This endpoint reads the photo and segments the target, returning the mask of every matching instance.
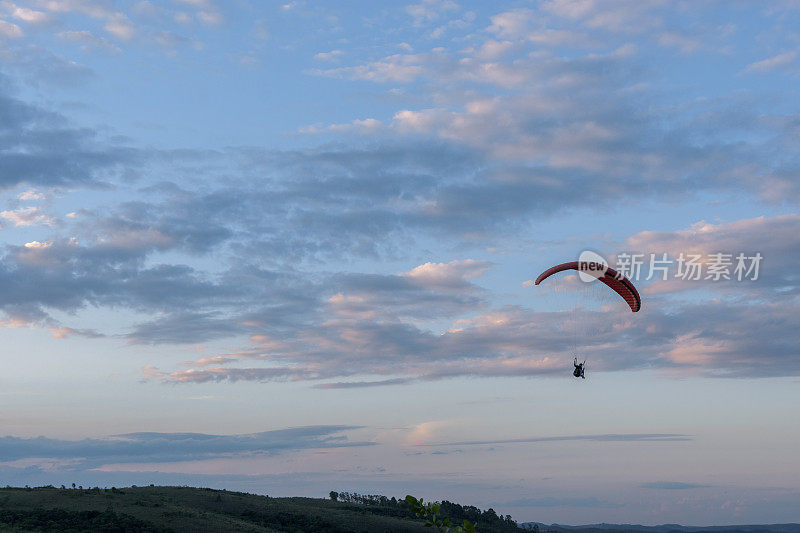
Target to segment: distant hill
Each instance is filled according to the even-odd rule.
[[[666,524],[655,526],[647,526],[627,524],[594,524],[582,526],[571,526],[556,524],[546,524],[535,522],[520,523],[520,527],[531,530],[536,526],[540,533],[616,533],[620,532],[633,533],[764,533],[800,533],[800,524],[737,525],[721,526],[684,526],[676,524]]]
[[[345,494],[350,498],[360,498],[362,502],[345,502],[311,498],[275,498],[231,491],[185,487],[150,487],[76,489],[48,487],[0,489],[0,531],[17,531],[123,532],[127,533],[154,532],[318,532],[332,533],[361,532],[431,533],[422,520],[412,515],[403,502],[377,497]],[[458,513],[476,513],[480,518],[478,530],[482,533],[520,531],[512,522],[497,517],[493,512],[449,503],[443,506],[442,515],[457,518]]]
[[[35,531],[143,533],[148,532],[300,532],[341,533],[358,532],[431,533],[422,520],[412,515],[404,502],[380,496],[340,493],[339,500],[294,497],[279,498],[205,488],[148,486],[104,489],[59,488],[51,487],[21,488],[0,488],[0,531],[30,532]],[[642,533],[800,533],[800,524],[754,525],[710,527],[694,527],[671,524],[652,526],[620,524],[596,524],[584,526],[570,526],[530,522],[520,525],[527,530],[537,527],[540,533],[612,533],[619,532]],[[500,517],[491,509],[485,511],[472,507],[443,501],[440,513],[442,517],[450,517],[458,525],[465,519],[478,523],[478,533],[509,533],[521,531],[510,517]]]

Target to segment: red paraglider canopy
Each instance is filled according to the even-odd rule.
[[[574,261],[557,265],[550,268],[545,271],[536,279],[535,284],[538,285],[544,280],[550,276],[561,271],[570,270],[582,271],[590,274],[609,287],[622,297],[630,307],[632,312],[638,312],[641,308],[641,298],[635,286],[626,278],[613,269],[604,265],[597,263],[582,261]]]

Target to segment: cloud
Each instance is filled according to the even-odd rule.
[[[45,21],[56,20],[57,15],[70,14],[78,14],[98,20],[103,24],[103,28],[107,33],[120,40],[129,41],[139,33],[139,29],[124,12],[114,9],[113,4],[100,0],[50,0],[39,4],[42,11],[37,13],[36,17]],[[142,13],[147,10],[148,2],[141,2],[133,8],[134,12]],[[68,26],[67,21],[59,20],[60,25]],[[34,16],[28,12],[29,17]]]
[[[247,342],[232,354],[208,354],[196,368],[160,369],[159,379],[181,381],[323,379],[345,384],[362,369],[387,379],[437,379],[460,375],[551,375],[562,371],[552,355],[565,347],[553,313],[538,313],[516,306],[492,308],[493,297],[474,281],[488,266],[464,254],[404,260],[422,236],[453,244],[453,249],[511,238],[531,223],[579,207],[601,209],[629,202],[685,198],[708,191],[742,191],[778,201],[798,193],[787,147],[795,137],[791,118],[753,112],[750,98],[683,103],[678,111],[670,105],[640,105],[653,101],[637,47],[612,44],[600,50],[563,52],[540,48],[545,43],[564,45],[595,27],[614,28],[631,7],[629,21],[649,17],[656,28],[658,4],[615,3],[605,10],[592,2],[548,3],[542,11],[502,13],[493,18],[489,33],[472,34],[459,49],[438,48],[416,54],[383,55],[319,74],[395,83],[419,83],[417,96],[389,120],[368,119],[318,128],[328,133],[367,131],[380,133],[370,140],[349,138],[296,150],[238,148],[216,151],[134,151],[103,141],[92,129],[72,127],[60,116],[1,93],[5,132],[0,138],[5,186],[71,187],[112,182],[131,200],[49,226],[53,235],[36,235],[7,248],[0,273],[6,282],[19,286],[1,300],[10,319],[46,321],[54,308],[76,312],[91,304],[144,311],[153,319],[132,325],[125,338],[133,343],[174,343],[227,338],[271,338],[269,346]],[[765,338],[760,353],[742,336],[723,327],[699,329],[677,315],[683,312],[703,323],[703,310],[732,321],[740,317],[732,302],[678,306],[662,292],[650,302],[654,313],[638,322],[658,334],[640,334],[629,317],[589,311],[579,315],[601,332],[587,346],[601,371],[647,367],[747,375],[761,366],[766,374],[777,372],[785,344]],[[380,275],[315,270],[315,265],[353,259],[402,261],[402,270]],[[66,3],[52,9],[79,12],[108,21],[116,19],[106,3]],[[773,222],[754,228],[717,228],[712,234],[781,230],[790,243],[794,224]],[[190,191],[160,180],[177,170],[196,176],[198,186]],[[144,175],[141,189],[133,190],[115,176],[120,166]],[[422,3],[421,22],[454,10],[444,4]],[[224,259],[226,268],[203,270],[204,253]],[[773,289],[792,278],[764,272]],[[654,236],[641,236],[632,244],[659,245]],[[21,220],[28,213],[13,207],[5,212]],[[757,128],[759,135],[741,137],[736,131]],[[703,234],[696,232],[681,238],[703,243]],[[778,319],[778,306],[766,305],[765,313]],[[643,344],[649,350],[638,360],[633,353]],[[226,369],[207,362],[223,356]],[[20,281],[19,267],[30,269]],[[614,328],[629,336],[618,340]]]
[[[332,124],[327,126],[317,125],[306,126],[299,129],[298,132],[304,134],[340,133],[352,132],[364,135],[370,135],[381,129],[383,126],[382,122],[373,118],[357,119],[348,124]]]
[[[602,434],[598,435],[580,435],[545,437],[536,437],[480,441],[466,441],[446,443],[424,444],[419,444],[419,446],[476,446],[506,444],[575,441],[606,442],[680,442],[693,440],[692,436],[680,434]]]
[[[313,388],[322,389],[342,389],[361,388],[392,385],[404,385],[412,382],[413,380],[406,378],[395,378],[386,380],[372,381],[338,382],[316,384]]]
[[[21,7],[11,2],[4,1],[1,6],[14,18],[28,24],[37,25],[49,24],[52,20],[48,13],[42,11],[34,10],[25,7]]]
[[[107,32],[120,39],[125,40],[131,39],[136,34],[136,29],[132,22],[124,14],[116,13],[109,17],[104,27]]]
[[[31,248],[38,249],[47,248],[53,245],[53,241],[38,242],[40,241],[32,241],[24,244],[25,248]]]
[[[796,349],[800,327],[796,314],[782,301],[744,303],[738,300],[666,304],[652,296],[641,313],[624,313],[624,303],[601,310],[578,309],[570,311],[570,319],[565,321],[563,313],[534,311],[508,306],[469,318],[456,319],[452,328],[444,333],[431,332],[418,319],[440,316],[457,316],[471,308],[481,308],[481,300],[447,300],[446,296],[432,294],[434,307],[423,300],[415,307],[390,293],[382,294],[365,286],[357,297],[336,296],[329,304],[329,310],[308,327],[296,323],[291,341],[280,332],[267,343],[225,355],[241,364],[259,363],[255,366],[228,368],[203,366],[151,376],[169,382],[304,380],[324,380],[361,375],[384,375],[388,380],[400,378],[434,380],[460,376],[537,376],[562,375],[568,371],[562,358],[556,356],[574,348],[570,324],[578,324],[578,350],[590,360],[593,372],[650,369],[673,375],[702,375],[711,377],[746,378],[794,375],[800,372]],[[426,312],[425,307],[438,308],[438,313]],[[378,380],[375,385],[391,383]]]
[[[505,223],[505,231],[527,218],[548,214],[562,207],[618,197],[621,185],[607,180],[597,180],[593,172],[532,166],[496,166],[480,151],[463,149],[456,144],[439,141],[435,144],[420,145],[403,143],[347,148],[322,147],[301,152],[267,153],[250,152],[247,158],[253,168],[269,168],[283,176],[294,176],[294,183],[281,182],[269,197],[231,192],[241,197],[240,209],[284,212],[287,200],[301,209],[289,210],[289,230],[295,228],[293,221],[301,222],[308,236],[327,235],[318,246],[345,244],[362,246],[362,238],[339,239],[338,235],[352,235],[354,231],[370,238],[374,248],[382,235],[414,228],[474,235]],[[645,184],[631,183],[630,194],[646,192]],[[284,232],[283,238],[293,238],[293,233]],[[280,227],[270,225],[270,231],[281,231]],[[325,211],[319,210],[319,205],[326,205]]]
[[[425,71],[422,61],[422,56],[411,54],[395,54],[376,61],[356,66],[322,70],[311,70],[312,73],[325,76],[341,78],[360,79],[377,82],[410,82],[421,76]]]
[[[23,246],[7,246],[7,253],[0,261],[0,279],[14,287],[0,296],[0,306],[7,315],[53,324],[45,310],[54,309],[75,312],[90,304],[105,306],[123,306],[130,309],[142,309],[152,313],[159,310],[176,313],[186,308],[187,302],[191,300],[197,304],[214,301],[217,305],[229,304],[241,297],[242,289],[231,286],[219,285],[205,280],[189,267],[164,265],[143,268],[140,262],[149,250],[159,249],[160,242],[145,239],[129,241],[113,236],[108,240],[86,246],[73,239],[56,239],[48,241],[32,241]],[[152,335],[163,340],[168,339],[169,321],[165,321]]]
[[[475,12],[469,11],[464,14],[462,18],[449,20],[444,24],[433,29],[428,35],[428,39],[438,39],[443,38],[444,34],[454,29],[461,30],[463,31],[471,27],[476,18]]]
[[[42,85],[59,88],[81,86],[94,77],[94,71],[88,67],[77,62],[52,53],[40,46],[33,44],[22,44],[22,46],[7,50],[3,58],[8,71],[16,72],[26,82],[35,86]],[[8,98],[14,100],[6,84],[0,83],[0,106]],[[92,129],[86,128],[83,133],[89,133]],[[45,112],[45,110],[36,106],[32,106]],[[50,116],[59,116],[53,112]],[[0,79],[4,74],[0,72]]]
[[[424,0],[420,3],[406,6],[406,12],[413,17],[415,26],[421,26],[425,24],[430,23],[444,16],[446,13],[458,10],[459,8],[458,4],[452,0]]]
[[[769,72],[785,68],[793,64],[797,56],[797,51],[788,51],[750,64],[746,66],[745,71],[749,73],[756,72]]]
[[[208,314],[174,314],[137,327],[130,337],[134,342],[187,342],[248,332],[253,335],[253,349],[214,358],[205,358],[196,364],[203,368],[216,361],[227,363],[239,360],[256,360],[267,361],[272,358],[299,357],[301,352],[311,349],[307,354],[308,361],[316,359],[318,349],[342,356],[347,352],[356,359],[367,356],[371,348],[388,352],[402,353],[403,347],[388,348],[386,342],[415,342],[407,334],[417,330],[404,325],[402,320],[416,320],[455,315],[483,306],[482,290],[463,279],[478,275],[488,264],[475,261],[463,261],[441,266],[446,268],[432,277],[430,271],[417,276],[348,274],[335,275],[312,287],[300,282],[295,289],[287,290],[290,281],[283,276],[257,281],[267,292],[270,286],[283,288],[270,297],[256,296],[253,301],[269,301],[271,306],[253,309],[235,318],[221,317]],[[285,368],[224,369],[220,368],[163,373],[158,377],[179,381],[216,381],[226,379],[320,379],[333,370],[327,362],[322,367],[292,370]],[[341,369],[329,375],[348,375],[354,372],[339,362]],[[293,342],[274,340],[284,338],[288,334],[299,338]],[[323,322],[313,329],[307,329],[309,320]],[[242,278],[233,277],[229,280],[240,285]],[[354,343],[363,343],[364,347],[356,350]],[[301,298],[301,305],[291,304]],[[242,301],[242,310],[249,305]]]
[[[191,48],[197,50],[202,49],[203,45],[200,41],[182,36],[173,32],[164,30],[157,30],[150,33],[149,37],[151,41],[170,53],[174,53],[176,50],[184,48]]]
[[[108,8],[109,4],[101,0],[49,0],[41,6],[51,12],[58,12],[62,13],[77,12],[95,18],[103,19],[113,16],[115,12]]]
[[[660,258],[665,252],[673,262],[683,254],[687,259],[690,254],[701,255],[706,264],[712,254],[721,253],[730,255],[729,281],[714,282],[702,280],[697,282],[674,280],[658,281],[651,286],[650,291],[654,293],[700,288],[731,294],[751,294],[758,291],[763,297],[774,290],[784,294],[787,287],[796,286],[798,273],[788,266],[800,262],[800,215],[788,214],[771,217],[759,217],[715,224],[703,221],[694,224],[689,228],[671,232],[659,231],[644,231],[629,237],[624,245],[627,250],[642,254],[648,261],[651,253]],[[749,257],[761,254],[764,258],[759,265],[757,281],[738,281],[735,273],[736,257],[742,253]],[[771,239],[764,239],[763,235],[770,235]],[[708,273],[703,273],[701,277],[706,277]],[[751,277],[757,274],[753,270]]]
[[[64,40],[75,43],[80,44],[82,48],[86,50],[90,49],[117,52],[121,50],[106,39],[95,35],[88,31],[84,30],[82,31],[68,31],[60,32],[57,36]]]
[[[169,11],[155,4],[149,0],[142,0],[135,3],[132,7],[131,12],[137,16],[153,19],[164,16],[168,16]]]
[[[292,381],[301,381],[319,379],[324,377],[322,373],[301,369],[294,369],[283,367],[261,368],[214,368],[198,370],[193,369],[168,373],[160,371],[156,368],[148,366],[142,369],[146,380],[153,379],[159,379],[165,382],[183,383],[235,382],[242,381],[265,382]]]
[[[507,42],[526,40],[541,45],[552,47],[587,47],[597,42],[585,32],[550,26],[547,19],[542,13],[532,9],[521,8],[496,14],[490,17],[492,23],[486,30],[501,38],[512,40]]]
[[[475,151],[493,169],[471,188],[482,196],[507,194],[516,199],[534,199],[552,195],[546,206],[560,206],[581,203],[589,196],[596,203],[630,195],[686,195],[686,191],[727,190],[735,183],[772,199],[786,199],[787,189],[798,197],[790,159],[768,160],[762,154],[789,147],[792,127],[781,119],[767,120],[745,110],[749,104],[720,101],[716,106],[736,106],[737,125],[725,125],[734,110],[715,110],[713,105],[687,109],[678,120],[665,121],[669,110],[650,107],[646,113],[632,101],[628,88],[645,79],[631,79],[631,65],[636,63],[635,47],[623,46],[608,52],[565,57],[543,51],[505,61],[482,59],[479,51],[463,57],[442,49],[416,54],[399,54],[358,65],[314,71],[318,74],[383,82],[411,83],[422,80],[437,84],[455,85],[471,92],[468,100],[426,108],[397,110],[386,131],[408,138],[428,137]],[[740,138],[727,132],[744,128],[771,131],[761,140]],[[503,88],[503,95],[490,94],[486,87]],[[528,202],[533,211],[539,206]]]
[[[665,16],[671,12],[663,2],[547,2],[539,9],[521,9],[493,15],[488,37],[469,36],[471,45],[458,51],[440,47],[414,54],[395,54],[338,68],[314,70],[314,74],[386,83],[409,84],[422,102],[417,108],[397,109],[388,130],[410,137],[430,137],[468,147],[486,156],[489,163],[523,167],[540,179],[558,183],[566,179],[561,170],[573,177],[568,190],[579,193],[587,186],[596,192],[600,184],[608,184],[608,189],[638,197],[655,191],[672,196],[683,191],[730,190],[734,183],[778,202],[787,200],[779,191],[791,190],[790,198],[798,198],[792,157],[766,158],[765,153],[790,154],[793,127],[777,116],[768,118],[751,111],[760,105],[758,97],[741,101],[741,95],[726,95],[713,101],[679,103],[680,113],[662,101],[640,54],[650,53],[645,44],[624,39],[584,53],[543,50],[542,46],[584,46],[596,44],[597,32],[590,28],[646,32],[656,46],[677,47],[686,53],[729,50],[725,41],[735,30],[717,13],[709,13],[709,22],[686,27]],[[764,131],[764,136],[742,136],[741,131]],[[554,206],[581,200],[565,197]]]
[[[245,331],[234,319],[217,316],[211,313],[204,313],[176,312],[160,319],[136,325],[134,329],[126,335],[130,342],[137,344],[158,344],[173,343],[202,342],[213,339],[229,337]]]
[[[328,52],[321,52],[314,55],[315,59],[326,61],[334,61],[340,58],[344,53],[342,50],[336,49],[337,50],[332,50]]]
[[[133,150],[100,141],[96,132],[90,129],[70,126],[63,116],[25,103],[8,94],[6,84],[0,74],[0,113],[5,118],[0,124],[0,162],[4,170],[0,175],[0,189],[9,189],[21,184],[43,187],[83,184],[88,185],[100,185],[101,173],[106,173],[104,177],[111,177],[116,166],[124,163],[133,164],[138,159]]]
[[[80,336],[90,338],[102,338],[106,336],[91,330],[77,330],[73,328],[63,327],[58,327],[56,328],[51,328],[50,333],[53,338],[62,339],[72,336]]]
[[[455,260],[448,263],[433,263],[429,262],[418,266],[402,275],[414,283],[426,288],[434,289],[458,289],[465,288],[469,285],[466,279],[482,276],[491,265],[488,261],[465,260]]]
[[[177,0],[177,1],[194,6],[198,8],[207,8],[211,6],[211,0]]]
[[[42,200],[48,198],[45,194],[40,192],[33,189],[30,189],[19,194],[18,197],[21,200],[25,201],[29,201]]]
[[[22,37],[23,33],[21,28],[15,24],[2,20],[0,20],[0,37],[14,39],[18,39]]]
[[[664,32],[659,35],[658,40],[659,44],[666,47],[676,48],[682,52],[687,54],[692,53],[698,50],[702,47],[702,40],[698,37],[686,35],[678,32]]]
[[[579,22],[587,27],[610,32],[634,33],[643,33],[662,25],[663,21],[657,9],[665,4],[660,0],[617,0],[608,3],[585,0],[574,1],[568,0],[549,0],[542,5],[543,10],[561,18],[574,20]]]
[[[87,305],[113,305],[144,311],[156,318],[134,326],[126,338],[135,343],[174,343],[263,334],[278,341],[267,347],[256,345],[237,350],[233,367],[159,371],[158,379],[177,382],[290,379],[338,379],[364,373],[412,379],[440,379],[453,376],[551,375],[564,370],[550,355],[565,350],[556,315],[511,307],[490,310],[486,293],[472,281],[491,265],[468,259],[418,264],[396,275],[334,274],[323,277],[283,273],[288,262],[348,256],[361,257],[391,256],[414,230],[474,239],[483,232],[509,232],[519,223],[567,202],[597,201],[609,180],[577,190],[552,178],[537,177],[530,168],[493,170],[487,175],[469,170],[486,159],[445,145],[322,147],[301,151],[242,150],[227,155],[256,175],[271,168],[269,188],[259,178],[236,188],[213,185],[194,193],[166,183],[142,191],[147,197],[75,219],[85,233],[78,242],[67,238],[37,239],[48,246],[10,246],[1,274],[13,289],[0,302],[9,319],[45,323],[50,327],[72,326],[48,322],[47,309],[78,311]],[[719,303],[660,308],[658,298],[649,303],[654,313],[634,327],[627,316],[587,311],[580,316],[598,334],[584,347],[598,370],[649,368],[733,376],[779,375],[791,370],[793,327],[782,318],[765,328],[754,321],[755,315],[779,318],[781,305]],[[792,262],[797,221],[789,216],[716,225],[705,225],[673,234],[643,233],[630,238],[628,248],[671,252],[685,245],[749,251],[766,231],[790,245],[763,251]],[[220,249],[229,242],[233,267],[214,276],[186,266],[141,267],[148,254],[170,250],[196,254]],[[764,284],[750,289],[786,286],[789,271],[764,270]],[[172,156],[172,161],[204,159],[196,153]],[[273,263],[271,268],[252,268],[253,257]],[[447,319],[452,326],[438,324],[433,332],[426,321]],[[239,368],[247,360],[261,362],[266,367]],[[300,366],[291,371],[281,365],[290,359]],[[608,187],[609,202],[620,190]],[[17,266],[26,265],[24,280]],[[630,333],[620,339],[619,329]]]
[[[89,468],[116,463],[156,463],[201,460],[234,456],[271,455],[300,450],[323,449],[358,446],[371,446],[372,442],[350,441],[343,433],[359,428],[355,426],[319,425],[267,431],[258,433],[237,435],[214,435],[195,433],[157,433],[149,432],[122,434],[99,439],[86,439],[75,441],[62,440],[43,437],[31,438],[22,438],[10,436],[0,437],[0,453],[6,465],[25,459],[42,458],[62,460],[68,460],[64,467],[68,469]]]
[[[643,483],[639,487],[650,489],[665,490],[684,490],[698,488],[705,488],[710,486],[708,485],[669,481],[659,481]]]
[[[511,507],[542,507],[546,508],[555,507],[603,508],[621,508],[625,505],[598,499],[595,497],[566,497],[562,498],[554,497],[542,497],[538,498],[523,498],[502,503]]]
[[[219,26],[225,22],[225,18],[221,13],[212,11],[200,11],[197,15],[199,20],[204,24],[211,26]]]
[[[517,9],[515,10],[507,11],[490,16],[492,24],[488,27],[488,31],[504,38],[516,39],[525,37],[531,29],[532,26],[538,15],[533,9]]]
[[[0,212],[0,217],[11,222],[14,226],[21,227],[40,225],[44,225],[51,226],[56,224],[56,219],[42,212],[42,207],[32,206],[15,209],[14,211],[7,210]]]

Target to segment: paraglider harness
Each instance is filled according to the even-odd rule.
[[[577,362],[577,358],[575,358],[574,361],[574,367],[573,376],[577,378],[578,377],[585,379],[584,370],[584,366],[586,362],[585,359],[583,363],[578,364]]]

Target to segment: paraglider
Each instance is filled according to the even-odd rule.
[[[613,269],[599,263],[582,261],[575,261],[557,265],[546,270],[535,280],[535,285],[539,285],[543,281],[552,275],[567,270],[574,270],[589,274],[608,286],[624,299],[629,306],[632,312],[638,312],[641,308],[641,298],[635,286],[624,276]]]
[[[577,361],[577,357],[575,357],[574,362],[574,367],[573,376],[577,378],[578,377],[585,379],[584,370],[584,368],[586,361],[585,359],[583,363],[578,364]]]
[[[591,261],[573,261],[556,265],[544,271],[535,281],[535,285],[538,285],[547,278],[562,271],[573,270],[583,274],[587,274],[603,283],[624,299],[632,313],[638,312],[641,308],[641,298],[636,288],[630,280],[605,264]],[[575,356],[573,376],[585,379],[585,361],[579,364]]]

